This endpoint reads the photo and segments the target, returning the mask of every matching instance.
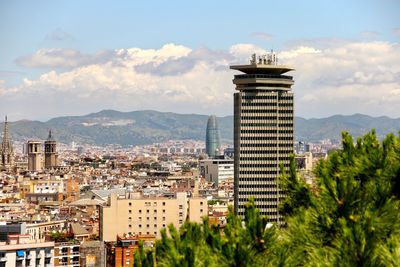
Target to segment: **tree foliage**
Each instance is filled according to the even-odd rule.
[[[314,171],[315,183],[313,187],[305,183],[303,178],[296,173],[293,156],[288,172],[283,172],[281,181],[287,197],[281,207],[281,211],[285,216],[286,223],[283,227],[269,226],[265,217],[261,217],[252,200],[248,203],[243,221],[230,210],[226,227],[222,230],[218,227],[209,225],[206,218],[201,224],[187,222],[178,230],[170,225],[168,231],[162,230],[162,239],[156,244],[155,257],[158,266],[314,266],[400,266],[400,215],[399,211],[400,183],[400,136],[389,134],[383,141],[379,143],[374,130],[354,142],[351,136],[344,131],[342,138],[343,149],[332,152],[327,159],[319,162]],[[138,266],[152,266],[155,261],[150,261],[145,257],[154,257],[153,253],[143,254],[142,260],[151,264]]]

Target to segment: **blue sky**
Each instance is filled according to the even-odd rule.
[[[254,50],[271,49],[283,54],[283,62],[295,65],[300,84],[305,90],[298,89],[297,100],[298,116],[319,117],[332,115],[337,113],[348,114],[359,112],[377,116],[381,114],[400,118],[400,112],[393,109],[382,109],[390,98],[390,105],[400,105],[397,101],[400,77],[398,61],[392,59],[397,50],[400,37],[400,0],[357,1],[196,1],[94,1],[0,1],[0,114],[8,113],[16,119],[46,119],[60,115],[77,115],[109,108],[128,110],[147,108],[179,112],[230,114],[233,109],[228,94],[234,91],[230,78],[225,83],[218,77],[230,77],[233,73],[228,71],[205,77],[206,72],[200,71],[203,62],[208,62],[208,67],[216,67],[209,60],[214,59],[227,67],[230,63],[244,58],[243,52]],[[180,58],[193,73],[182,71],[167,76],[166,88],[162,88],[163,78],[145,88],[138,88],[138,82],[158,73],[151,73],[123,76],[128,80],[119,86],[102,86],[103,78],[120,80],[125,78],[114,76],[119,71],[110,67],[116,60],[125,66],[141,69],[139,64],[152,64],[156,66]],[[338,83],[337,79],[343,79],[338,92],[348,93],[347,85],[352,82],[351,91],[355,88],[361,92],[373,91],[379,81],[391,87],[383,99],[374,104],[372,99],[359,99],[361,104],[343,108],[349,103],[336,99],[328,106],[321,100],[334,94],[332,86],[328,88],[326,84]],[[314,65],[330,57],[337,60],[336,64],[345,68],[346,72],[328,76],[305,75],[305,71],[319,71],[302,65],[300,59],[315,60]],[[392,76],[387,78],[380,67],[380,73],[374,73],[373,68],[357,71],[356,64],[361,66],[377,63],[389,68]],[[206,104],[201,102],[194,108],[197,95],[188,88],[193,81],[197,84],[192,90],[208,92],[212,95]],[[161,47],[173,43],[173,51],[181,51],[171,58],[166,55],[160,56]],[[132,52],[132,48],[139,49],[150,58],[139,62]],[[32,97],[44,105],[33,110],[26,106]],[[149,91],[154,100],[148,106],[143,91]],[[221,90],[214,91],[200,81],[221,87]],[[62,100],[77,94],[75,90],[82,93],[72,102]],[[327,88],[324,92],[312,90],[319,87],[318,81]],[[347,58],[337,59],[342,55],[355,58],[350,64]],[[158,99],[157,95],[166,91],[172,92]],[[122,60],[117,52],[129,54]],[[372,57],[373,61],[363,62],[363,57]],[[110,94],[115,97],[114,102],[109,100]],[[195,75],[200,80],[189,80]],[[380,75],[381,79],[370,81]],[[326,70],[332,70],[326,64]],[[375,108],[368,108],[373,103]],[[183,74],[188,80],[182,79]],[[186,65],[179,65],[183,69]]]

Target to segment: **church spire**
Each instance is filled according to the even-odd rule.
[[[5,149],[9,146],[10,142],[8,126],[7,115],[5,116],[4,129],[3,135],[2,148]]]
[[[0,149],[0,169],[8,169],[14,165],[14,159],[13,148],[9,133],[8,125],[7,116],[5,116],[4,129],[3,134],[3,138]]]

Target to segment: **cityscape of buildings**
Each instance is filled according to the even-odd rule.
[[[57,142],[57,133],[50,131],[46,140],[27,140],[23,143],[13,144],[7,116],[4,121],[1,147],[0,180],[0,266],[132,266],[134,252],[142,241],[147,248],[152,248],[161,236],[160,231],[173,224],[177,229],[187,221],[201,223],[206,217],[210,224],[224,228],[229,206],[233,205],[236,213],[243,217],[245,204],[253,197],[258,210],[272,223],[281,224],[284,219],[279,213],[278,208],[284,194],[279,184],[280,165],[288,169],[290,155],[294,153],[298,169],[307,177],[309,183],[313,184],[312,167],[319,159],[326,157],[328,151],[339,147],[326,140],[313,144],[294,139],[293,78],[284,74],[293,68],[277,64],[274,53],[266,56],[253,56],[249,64],[230,67],[245,73],[236,75],[233,81],[237,91],[234,95],[234,147],[221,143],[217,117],[210,116],[206,125],[205,141],[187,140],[170,140],[164,142],[125,148],[120,146],[97,147],[84,144],[61,144]]]

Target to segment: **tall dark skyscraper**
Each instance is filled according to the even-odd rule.
[[[229,68],[245,73],[235,75],[233,81],[238,92],[234,93],[234,185],[235,195],[234,199],[235,211],[240,216],[244,216],[244,208],[250,197],[254,198],[256,206],[263,215],[267,215],[270,222],[280,223],[282,218],[278,210],[278,206],[284,196],[284,192],[280,189],[280,163],[288,169],[290,155],[293,151],[294,127],[293,93],[290,88],[294,83],[292,76],[283,74],[294,69],[283,65],[278,65],[274,54],[258,57],[254,53],[249,65],[236,65]]]
[[[206,153],[207,153],[209,157],[214,157],[219,154],[220,148],[220,135],[216,116],[212,115],[213,116],[209,116],[207,124],[206,135]]]

